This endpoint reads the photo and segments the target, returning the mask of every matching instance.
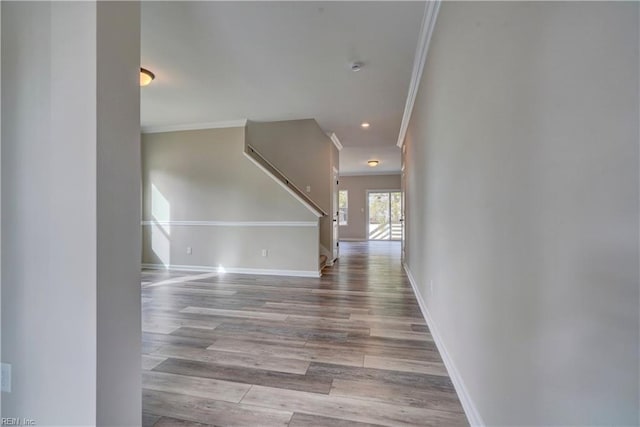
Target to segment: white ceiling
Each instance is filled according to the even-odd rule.
[[[146,128],[248,119],[262,121],[315,118],[326,132],[335,132],[345,148],[341,156],[341,173],[371,172],[366,162],[374,147],[382,169],[383,165],[400,169],[400,150],[395,146],[406,100],[424,7],[424,2],[142,2],[142,66],[156,73],[156,81],[141,90],[141,125]],[[353,61],[363,62],[362,70],[355,73],[349,69]],[[366,131],[359,126],[364,120],[372,124]]]
[[[346,175],[376,174],[393,173],[399,173],[401,169],[401,161],[400,150],[397,146],[385,145],[377,145],[379,146],[362,147],[358,146],[350,147],[344,147],[340,154],[340,175]],[[380,163],[375,167],[368,166],[367,160],[378,160]]]

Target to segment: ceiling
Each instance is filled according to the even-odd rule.
[[[345,148],[341,155],[341,173],[372,172],[365,162],[374,153],[381,162],[376,171],[393,166],[395,173],[400,171],[400,150],[396,145],[407,96],[424,7],[424,2],[268,2],[142,2],[142,66],[156,73],[156,81],[141,90],[141,119],[143,128],[210,123],[245,119],[267,121],[314,118],[326,132],[334,132]],[[363,63],[361,71],[354,72],[349,68],[353,62]],[[371,124],[370,129],[361,129],[360,124],[365,121]]]
[[[379,146],[362,147],[358,146],[348,147],[344,147],[340,153],[340,175],[383,174],[400,173],[401,167],[401,162],[400,149],[394,145],[377,145]],[[378,160],[380,163],[375,167],[368,166],[367,160]]]

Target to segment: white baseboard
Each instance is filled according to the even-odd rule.
[[[339,238],[339,241],[356,242],[363,242],[368,240],[361,238],[360,238]]]
[[[463,380],[452,359],[439,333],[436,325],[433,319],[430,315],[414,278],[408,266],[403,262],[403,266],[408,277],[421,310],[438,350],[443,360],[448,373],[463,407],[466,416],[471,426],[483,426],[485,425],[465,385]]]
[[[269,269],[238,268],[230,267],[224,267],[224,271],[221,271],[220,267],[188,265],[173,265],[153,264],[143,263],[141,268],[152,269],[181,271],[204,272],[219,272],[240,274],[259,275],[289,276],[298,277],[308,277],[317,278],[321,277],[321,271],[305,270],[291,270]]]

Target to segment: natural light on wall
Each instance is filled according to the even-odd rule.
[[[151,244],[152,250],[165,267],[169,267],[171,262],[170,217],[170,204],[167,200],[154,184],[152,184],[151,201],[151,207],[153,222],[151,229]]]

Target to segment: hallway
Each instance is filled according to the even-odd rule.
[[[451,382],[423,319],[407,278],[401,266],[399,242],[341,242],[341,257],[335,266],[326,268],[321,279],[206,273],[172,272],[145,270],[142,275],[143,359],[143,425],[230,425],[253,426],[281,425],[298,426],[395,425],[466,425],[466,419]]]

